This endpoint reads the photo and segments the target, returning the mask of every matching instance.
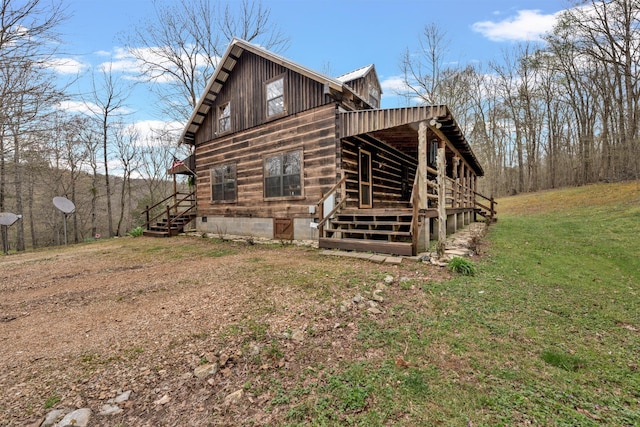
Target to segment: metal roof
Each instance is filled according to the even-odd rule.
[[[344,83],[366,76],[375,66],[371,64],[366,66],[342,75],[335,78]]]

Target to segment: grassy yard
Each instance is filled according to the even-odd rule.
[[[328,258],[315,249],[281,245],[259,245],[194,237],[117,239],[14,255],[0,259],[0,390],[7,391],[0,401],[0,426],[32,425],[50,409],[88,406],[96,412],[122,388],[135,390],[121,418],[96,415],[94,425],[435,426],[640,426],[640,182],[597,185],[529,194],[498,200],[499,221],[490,227],[473,265],[474,275],[450,274],[429,264],[405,261],[398,267],[342,257]],[[389,276],[393,282],[382,291],[381,311],[372,314],[364,304],[343,311],[343,303],[361,294],[371,299]],[[213,361],[219,364],[218,372],[205,378],[194,377],[195,368]],[[229,395],[242,395],[233,405],[225,403]],[[172,400],[167,405],[156,403],[166,394]]]
[[[490,228],[486,252],[473,277],[459,276],[450,281],[417,284],[419,291],[397,299],[384,320],[361,319],[358,325],[360,353],[373,355],[365,361],[345,361],[315,385],[282,391],[280,401],[288,405],[287,425],[444,425],[459,426],[532,425],[583,426],[595,425],[630,426],[640,424],[640,182],[600,185],[523,195],[499,200],[499,222]],[[317,369],[312,369],[306,375],[317,375]]]

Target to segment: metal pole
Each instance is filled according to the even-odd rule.
[[[64,231],[65,241],[65,245],[67,245],[67,214],[65,213],[63,213],[64,219]]]
[[[3,241],[3,248],[5,255],[8,255],[9,254],[8,235],[8,226],[4,225],[2,225]]]

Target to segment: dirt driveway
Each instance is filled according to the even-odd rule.
[[[320,255],[316,249],[291,245],[253,245],[192,237],[181,237],[169,239],[126,238],[0,257],[0,426],[39,425],[50,410],[92,409],[90,425],[240,425],[250,419],[254,425],[276,423],[283,415],[279,407],[268,409],[274,391],[268,387],[269,377],[277,377],[280,385],[301,380],[298,372],[320,361],[327,367],[345,358],[368,357],[356,352],[357,317],[373,314],[343,305],[359,294],[366,296],[390,277],[396,283],[400,280],[439,280],[446,271],[408,260],[397,266]],[[128,398],[118,403],[119,414],[100,415],[115,398],[130,391]],[[196,371],[202,367],[211,367],[209,374]],[[392,298],[393,287],[388,288],[385,298]],[[246,386],[262,382],[267,385],[260,388]]]

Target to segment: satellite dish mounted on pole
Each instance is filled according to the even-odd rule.
[[[54,197],[53,202],[54,206],[63,213],[64,217],[64,225],[65,245],[67,245],[67,217],[75,212],[75,206],[73,202],[68,199],[64,197]]]
[[[8,227],[14,224],[18,220],[22,218],[22,215],[17,215],[13,213],[9,212],[0,212],[0,225],[2,229],[3,243],[3,251],[7,256],[9,251],[8,234]]]

